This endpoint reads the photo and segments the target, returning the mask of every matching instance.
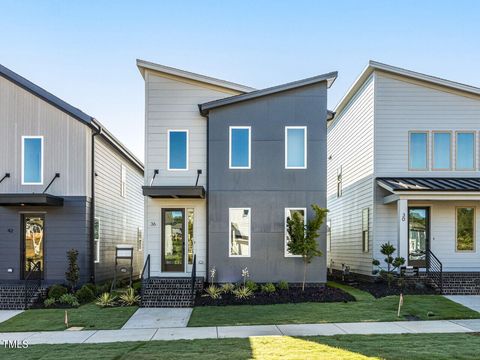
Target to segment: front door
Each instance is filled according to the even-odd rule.
[[[185,272],[185,267],[185,209],[162,209],[162,271],[167,272]]]
[[[408,265],[422,268],[426,267],[426,253],[429,248],[430,221],[429,208],[423,207],[409,207],[409,214],[408,222],[409,232],[409,244]]]
[[[44,270],[44,248],[45,234],[44,230],[45,226],[45,219],[44,215],[28,214],[24,214],[22,217],[22,237],[21,241],[22,245],[22,256],[21,260],[22,266],[22,278],[25,279],[28,275],[30,279],[42,279]]]

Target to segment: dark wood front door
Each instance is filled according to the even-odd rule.
[[[162,209],[162,270],[165,272],[185,272],[185,209]]]
[[[22,217],[21,254],[22,273],[21,275],[24,280],[29,274],[29,279],[43,279],[45,260],[44,248],[45,236],[45,216],[42,214],[23,214]]]
[[[429,249],[430,243],[429,239],[430,235],[430,209],[427,207],[409,207],[408,228],[409,228],[408,237],[409,244],[408,249],[409,249],[408,260],[408,265],[416,267],[425,268],[426,266],[426,254]]]

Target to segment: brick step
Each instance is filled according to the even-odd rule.
[[[191,285],[192,286],[191,278],[151,278],[145,282],[143,286],[141,306],[144,307],[192,307]],[[197,277],[195,283],[195,290],[198,291],[203,289],[204,277]]]
[[[42,299],[46,294],[46,287],[30,286],[28,287],[25,293],[25,285],[21,284],[0,284],[0,309],[5,310],[10,310],[25,309],[25,294],[27,294],[27,308],[31,308],[34,304]]]

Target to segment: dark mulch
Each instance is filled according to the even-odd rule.
[[[379,298],[387,296],[404,294],[405,295],[433,295],[437,293],[433,288],[421,281],[416,282],[412,283],[408,283],[403,289],[398,286],[395,281],[389,287],[386,281],[367,282],[363,282],[359,281],[359,282],[351,284],[352,286],[364,291],[366,291],[373,295],[375,298]]]
[[[266,294],[261,292],[255,292],[254,296],[248,299],[241,300],[237,299],[232,293],[222,294],[221,299],[214,300],[207,296],[197,293],[195,301],[195,306],[215,306],[238,305],[256,305],[279,304],[290,303],[313,302],[342,302],[355,301],[355,298],[342,290],[325,286],[326,287],[306,287],[304,291],[300,288],[291,288],[288,290],[278,290],[274,293],[270,294]]]

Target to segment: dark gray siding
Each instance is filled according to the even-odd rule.
[[[0,207],[0,249],[0,280],[19,280],[21,275],[21,243],[22,239],[21,218],[22,213],[34,213],[45,214],[45,232],[44,245],[45,267],[44,280],[48,283],[64,283],[68,263],[66,252],[70,249],[77,249],[79,253],[78,264],[80,268],[81,283],[89,280],[89,250],[90,246],[89,239],[88,215],[90,201],[85,197],[64,197],[64,207]],[[14,273],[8,273],[7,268],[14,268]],[[14,230],[9,233],[9,229]]]
[[[284,257],[284,213],[286,207],[304,207],[308,209],[307,217],[312,217],[311,204],[316,204],[326,208],[326,144],[327,90],[325,82],[211,110],[208,119],[209,149],[208,161],[209,181],[208,191],[209,203],[208,209],[209,219],[209,266],[216,266],[218,282],[240,280],[242,268],[248,267],[251,279],[260,282],[284,280],[291,282],[301,282],[303,275],[303,263],[301,258]],[[230,207],[251,207],[251,257],[231,258],[228,253],[228,211]],[[228,169],[229,159],[229,126],[251,126],[251,170],[232,170]],[[307,126],[307,169],[285,169],[285,126]],[[314,260],[308,267],[307,282],[326,282],[326,260],[325,256]],[[321,249],[325,253],[325,228],[319,240]]]

